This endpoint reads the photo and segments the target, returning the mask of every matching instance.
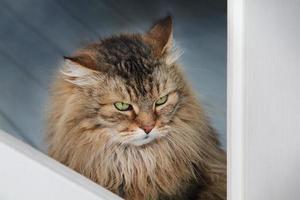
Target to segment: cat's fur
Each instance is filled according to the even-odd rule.
[[[65,62],[54,83],[49,109],[48,133],[49,155],[55,159],[75,170],[104,187],[126,199],[134,200],[153,199],[183,199],[222,200],[226,199],[226,162],[225,153],[220,149],[217,137],[179,66],[175,63],[177,55],[172,48],[172,21],[170,17],[159,20],[146,34],[129,34],[112,37],[90,45],[80,50],[72,57],[65,58]],[[126,102],[133,104],[133,111],[118,111],[112,104],[117,101]],[[137,138],[146,134],[139,128],[150,123],[155,123],[155,129],[149,134],[150,140]],[[169,93],[167,104],[153,108],[154,100]]]

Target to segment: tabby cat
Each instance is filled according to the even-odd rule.
[[[77,51],[70,57],[65,57],[64,62],[53,84],[49,108],[47,132],[48,151],[50,156],[111,191],[128,200],[155,200],[159,199],[172,200],[194,199],[205,200],[226,200],[226,159],[224,151],[220,149],[218,139],[193,91],[176,61],[179,55],[172,45],[172,20],[169,16],[157,21],[148,32],[141,34],[123,34],[111,37],[89,45]]]

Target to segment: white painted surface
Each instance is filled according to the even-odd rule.
[[[230,167],[233,177],[230,188],[232,200],[300,200],[300,194],[300,88],[300,0],[256,0],[242,1],[229,0],[229,70],[232,74],[233,79],[229,80],[232,92],[229,98],[231,102],[229,109],[230,113],[229,118],[229,134],[231,142],[229,147],[233,166]],[[240,112],[235,110],[239,108],[243,115],[239,116]],[[238,82],[237,75],[243,80]],[[242,69],[236,68],[238,63]],[[234,16],[232,11],[239,14]],[[241,186],[237,185],[241,179]],[[233,84],[241,84],[240,87]],[[239,98],[234,101],[234,97]],[[239,54],[236,50],[240,50]],[[236,152],[239,148],[240,152]]]
[[[0,130],[0,156],[1,160],[0,165],[0,200],[17,200],[21,199],[30,200],[56,200],[60,199],[83,200],[115,200],[122,199],[75,172],[24,143],[7,134]]]
[[[227,94],[227,159],[227,180],[228,200],[243,200],[244,190],[243,174],[244,164],[244,135],[242,134],[244,131],[244,79],[245,57],[244,47],[245,49],[244,41],[245,37],[244,22],[244,0],[228,0],[228,49],[227,53],[228,57],[227,85],[228,83]]]
[[[245,133],[245,190],[246,200],[300,200],[300,175],[299,171],[300,167],[300,0],[253,0],[246,1],[245,20],[245,45],[246,49],[245,88],[246,99],[245,106],[245,127],[247,131]]]

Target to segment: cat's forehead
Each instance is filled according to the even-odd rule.
[[[114,36],[101,41],[101,45],[100,43],[101,48],[99,49],[104,59],[104,61],[112,64],[116,64],[122,62],[122,61],[135,60],[144,59],[146,60],[151,59],[152,54],[152,50],[149,44],[145,43],[141,35],[137,34],[133,34],[129,35],[124,35]]]
[[[124,94],[125,93],[130,100],[139,100],[139,101],[143,99],[145,100],[147,99],[156,97],[159,93],[166,85],[164,85],[165,81],[165,80],[156,76],[158,70],[154,70],[154,71],[150,73],[130,74],[129,77],[125,78],[124,76],[116,75],[114,79],[112,80],[118,82],[119,84],[117,88],[119,92]]]
[[[161,64],[159,59],[153,57],[152,51],[150,46],[145,43],[139,35],[134,35],[128,36],[120,35],[122,36],[114,37],[110,38],[103,41],[101,51],[103,61],[111,65],[111,69],[109,71],[109,75],[118,77],[122,79],[128,87],[132,88],[136,91],[144,95],[148,92],[149,88],[153,87],[153,83],[158,81],[155,76],[155,71],[159,68]]]
[[[170,77],[163,71],[159,70],[158,69],[154,70],[152,74],[149,74],[143,78],[136,77],[132,77],[128,79],[125,79],[117,75],[109,77],[107,77],[107,85],[111,86],[113,87],[106,87],[109,91],[105,94],[114,97],[114,101],[122,101],[134,103],[138,104],[140,106],[146,107],[146,105],[153,105],[153,101],[162,96],[168,94],[168,93],[177,89],[177,84],[173,81],[172,77]]]

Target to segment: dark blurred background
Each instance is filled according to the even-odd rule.
[[[166,1],[152,0],[148,1],[134,0],[127,1],[117,0],[40,0],[0,0],[0,128],[19,138],[42,151],[46,150],[43,142],[44,132],[45,107],[50,83],[63,55],[69,55],[77,48],[100,37],[104,37],[123,32],[142,32],[148,29],[155,20],[171,12],[174,22],[174,36],[177,45],[183,49],[184,53],[180,59],[180,61],[206,109],[206,110],[219,134],[224,148],[226,148],[226,47],[227,42],[226,27],[226,0],[209,0],[187,1],[180,0]]]

